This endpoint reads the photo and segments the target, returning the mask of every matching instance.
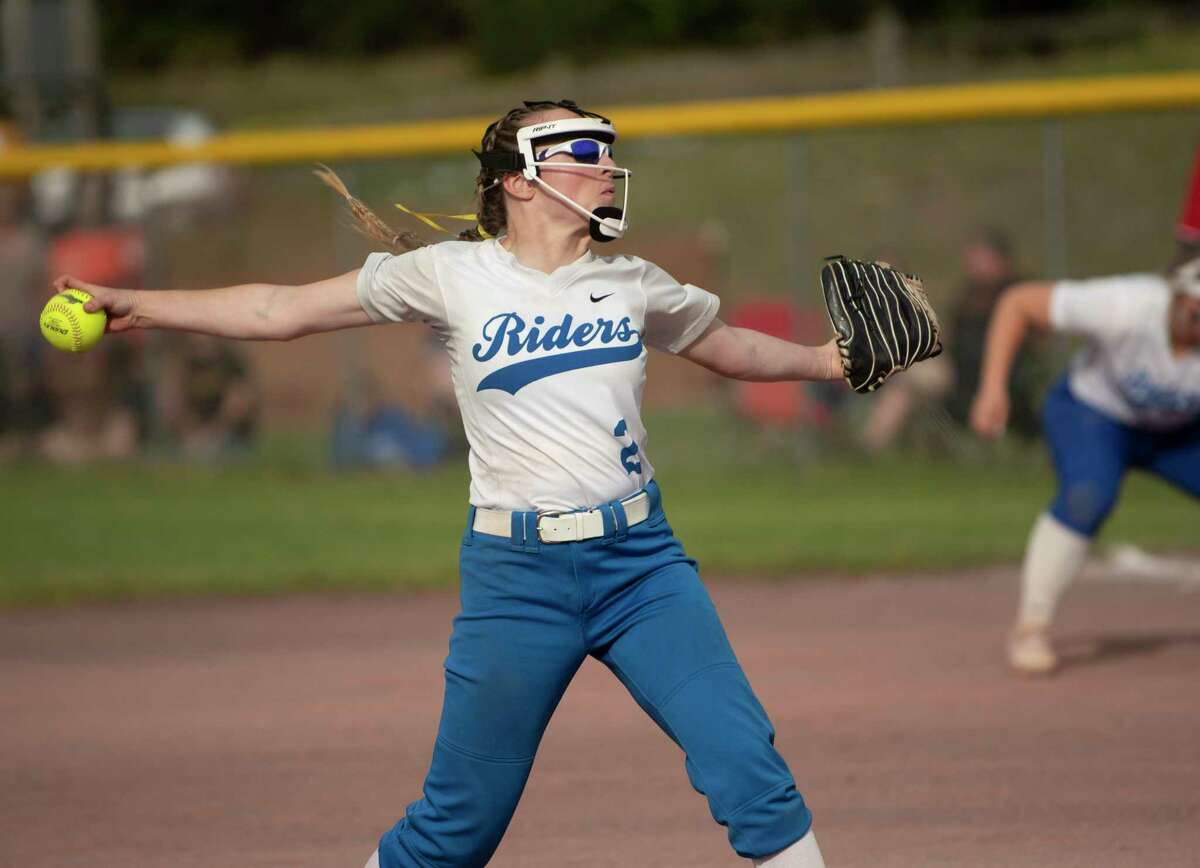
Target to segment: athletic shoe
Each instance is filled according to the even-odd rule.
[[[1007,645],[1008,660],[1012,669],[1021,674],[1028,675],[1047,675],[1052,673],[1057,666],[1058,660],[1050,641],[1048,628],[1041,625],[1017,625],[1010,634]]]

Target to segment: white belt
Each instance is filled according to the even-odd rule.
[[[546,512],[537,517],[537,529],[539,540],[543,543],[561,543],[601,537],[605,535],[603,514],[604,508],[559,514]],[[475,532],[497,536],[510,537],[512,533],[512,511],[477,508],[472,527]],[[632,527],[648,518],[650,510],[650,496],[644,491],[626,500],[620,501],[626,516],[628,526]]]

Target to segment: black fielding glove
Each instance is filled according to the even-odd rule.
[[[919,278],[902,272],[886,263],[854,260],[839,255],[827,258],[821,270],[821,283],[825,301],[842,358],[843,376],[854,391],[862,393],[874,391],[895,373],[941,353],[940,326]]]

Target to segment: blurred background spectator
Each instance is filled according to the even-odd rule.
[[[869,414],[858,430],[858,439],[861,446],[869,452],[879,452],[897,444],[909,425],[915,427],[917,422],[926,423],[920,432],[930,439],[931,429],[941,423],[940,433],[954,439],[955,433],[946,429],[944,412],[940,406],[953,384],[953,370],[943,355],[895,375],[871,399]],[[938,441],[937,446],[946,445]]]
[[[136,369],[137,362],[128,342],[111,341],[104,348],[83,356],[52,352],[43,353],[43,371],[51,418],[45,427],[35,432],[34,439],[37,454],[55,463],[73,465],[99,460],[129,459],[135,456],[141,441],[138,409],[142,393]]]
[[[466,452],[466,442],[455,396],[449,358],[439,336],[424,328],[419,356],[408,372],[426,391],[423,407],[416,409],[386,397],[378,379],[370,374],[361,374],[345,394],[345,399],[335,410],[331,433],[331,459],[334,467],[341,469],[360,467],[387,467],[418,470],[434,467],[446,459]]]
[[[1015,263],[1012,238],[1000,229],[986,228],[978,231],[961,249],[961,265],[964,277],[957,296],[957,303],[948,322],[948,353],[953,369],[950,389],[946,399],[947,410],[959,426],[967,425],[970,406],[977,390],[980,364],[988,326],[995,304],[1006,289],[1021,279]],[[1040,431],[1038,412],[1043,382],[1039,376],[1038,345],[1032,342],[1024,347],[1013,369],[1011,389],[1012,410],[1009,432],[1025,438],[1036,438]]]
[[[233,343],[204,335],[181,333],[170,335],[159,361],[161,365],[157,396],[159,433],[167,450],[193,462],[212,463],[245,456],[253,444],[257,428],[259,397],[243,355]]]
[[[893,377],[873,399],[870,414],[859,431],[861,444],[869,451],[879,451],[895,445],[920,411],[920,419],[929,423],[922,435],[945,441],[942,445],[958,444],[967,425],[970,406],[978,384],[980,361],[991,313],[1003,292],[1021,278],[1016,266],[1010,235],[996,228],[981,228],[971,235],[960,250],[961,283],[950,310],[942,315],[945,349],[944,355]],[[1040,433],[1038,410],[1045,380],[1038,341],[1031,341],[1023,349],[1013,369],[1011,433],[1026,438],[1037,438]]]
[[[140,227],[108,224],[102,203],[97,212],[82,211],[73,225],[51,238],[45,246],[43,276],[32,288],[25,320],[30,333],[27,358],[34,380],[33,394],[40,409],[44,404],[45,415],[34,417],[32,440],[37,455],[57,463],[78,464],[99,459],[126,459],[135,457],[149,430],[151,421],[144,353],[145,335],[139,332],[107,336],[95,349],[83,355],[64,354],[49,348],[40,338],[37,315],[49,294],[48,275],[69,274],[86,281],[107,285],[141,287],[145,266],[145,245]]]
[[[44,257],[44,237],[33,217],[31,185],[24,179],[2,179],[0,183],[0,456],[21,454],[28,447],[31,434],[48,423],[49,411],[41,374],[41,337],[38,331],[37,316],[44,299],[47,281]],[[20,134],[13,122],[0,122],[0,154],[21,144]]]

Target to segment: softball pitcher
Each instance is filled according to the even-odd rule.
[[[686,772],[738,853],[760,865],[816,868],[823,865],[808,809],[774,743],[773,727],[746,680],[695,566],[667,524],[640,414],[647,346],[682,356],[723,375],[752,380],[829,380],[857,371],[869,353],[870,373],[853,384],[873,389],[890,371],[936,352],[936,330],[926,318],[894,361],[881,359],[882,337],[875,327],[818,347],[801,346],[720,322],[717,297],[634,256],[596,256],[589,247],[626,232],[630,172],[614,164],[615,129],[607,120],[565,101],[525,103],[488,127],[478,154],[478,227],[451,241],[425,246],[408,233],[396,233],[343,190],[367,232],[403,254],[372,253],[359,270],[298,288],[263,284],[190,292],[115,290],[58,279],[95,295],[88,308],[108,310],[111,330],[171,327],[242,339],[279,340],[374,323],[423,322],[434,328],[450,354],[455,390],[470,447],[470,502],[461,543],[461,612],[454,621],[445,671],[444,706],[423,795],[383,837],[369,864],[386,868],[485,865],[500,842],[524,788],[543,730],[575,672],[589,654],[603,662],[686,756]],[[861,275],[893,282],[872,289],[886,308],[926,316],[910,299],[920,286],[898,279],[894,270],[838,259],[828,267],[827,296],[847,292],[838,330],[865,310]],[[621,207],[614,206],[617,180],[625,181]]]

